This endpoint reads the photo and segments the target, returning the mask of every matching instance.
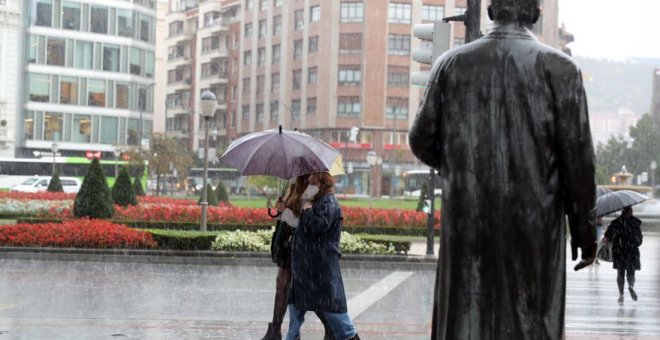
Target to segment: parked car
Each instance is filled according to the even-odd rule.
[[[26,180],[20,184],[11,187],[10,191],[19,192],[42,192],[47,190],[51,177],[43,176],[35,176]],[[60,181],[62,185],[63,191],[66,193],[77,193],[81,187],[81,183],[80,179],[73,177],[60,177]]]

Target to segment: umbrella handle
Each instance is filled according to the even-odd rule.
[[[268,215],[273,218],[279,217],[282,213],[277,211],[275,208],[276,213],[275,214],[271,214],[271,208],[268,208]]]

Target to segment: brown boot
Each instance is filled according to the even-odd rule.
[[[280,340],[282,339],[281,330],[276,330],[272,323],[269,323],[266,335],[260,340]]]

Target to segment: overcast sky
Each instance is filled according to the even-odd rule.
[[[564,23],[567,31],[574,34],[576,40],[569,45],[574,56],[580,56],[620,60],[637,57],[650,58],[660,58],[660,0],[559,0],[559,25]]]

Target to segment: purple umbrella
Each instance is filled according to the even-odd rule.
[[[287,180],[303,174],[329,170],[340,154],[337,150],[325,143],[299,131],[284,130],[280,125],[279,129],[274,129],[248,134],[234,141],[220,158],[220,161],[237,169],[243,175],[260,175],[271,176]]]

